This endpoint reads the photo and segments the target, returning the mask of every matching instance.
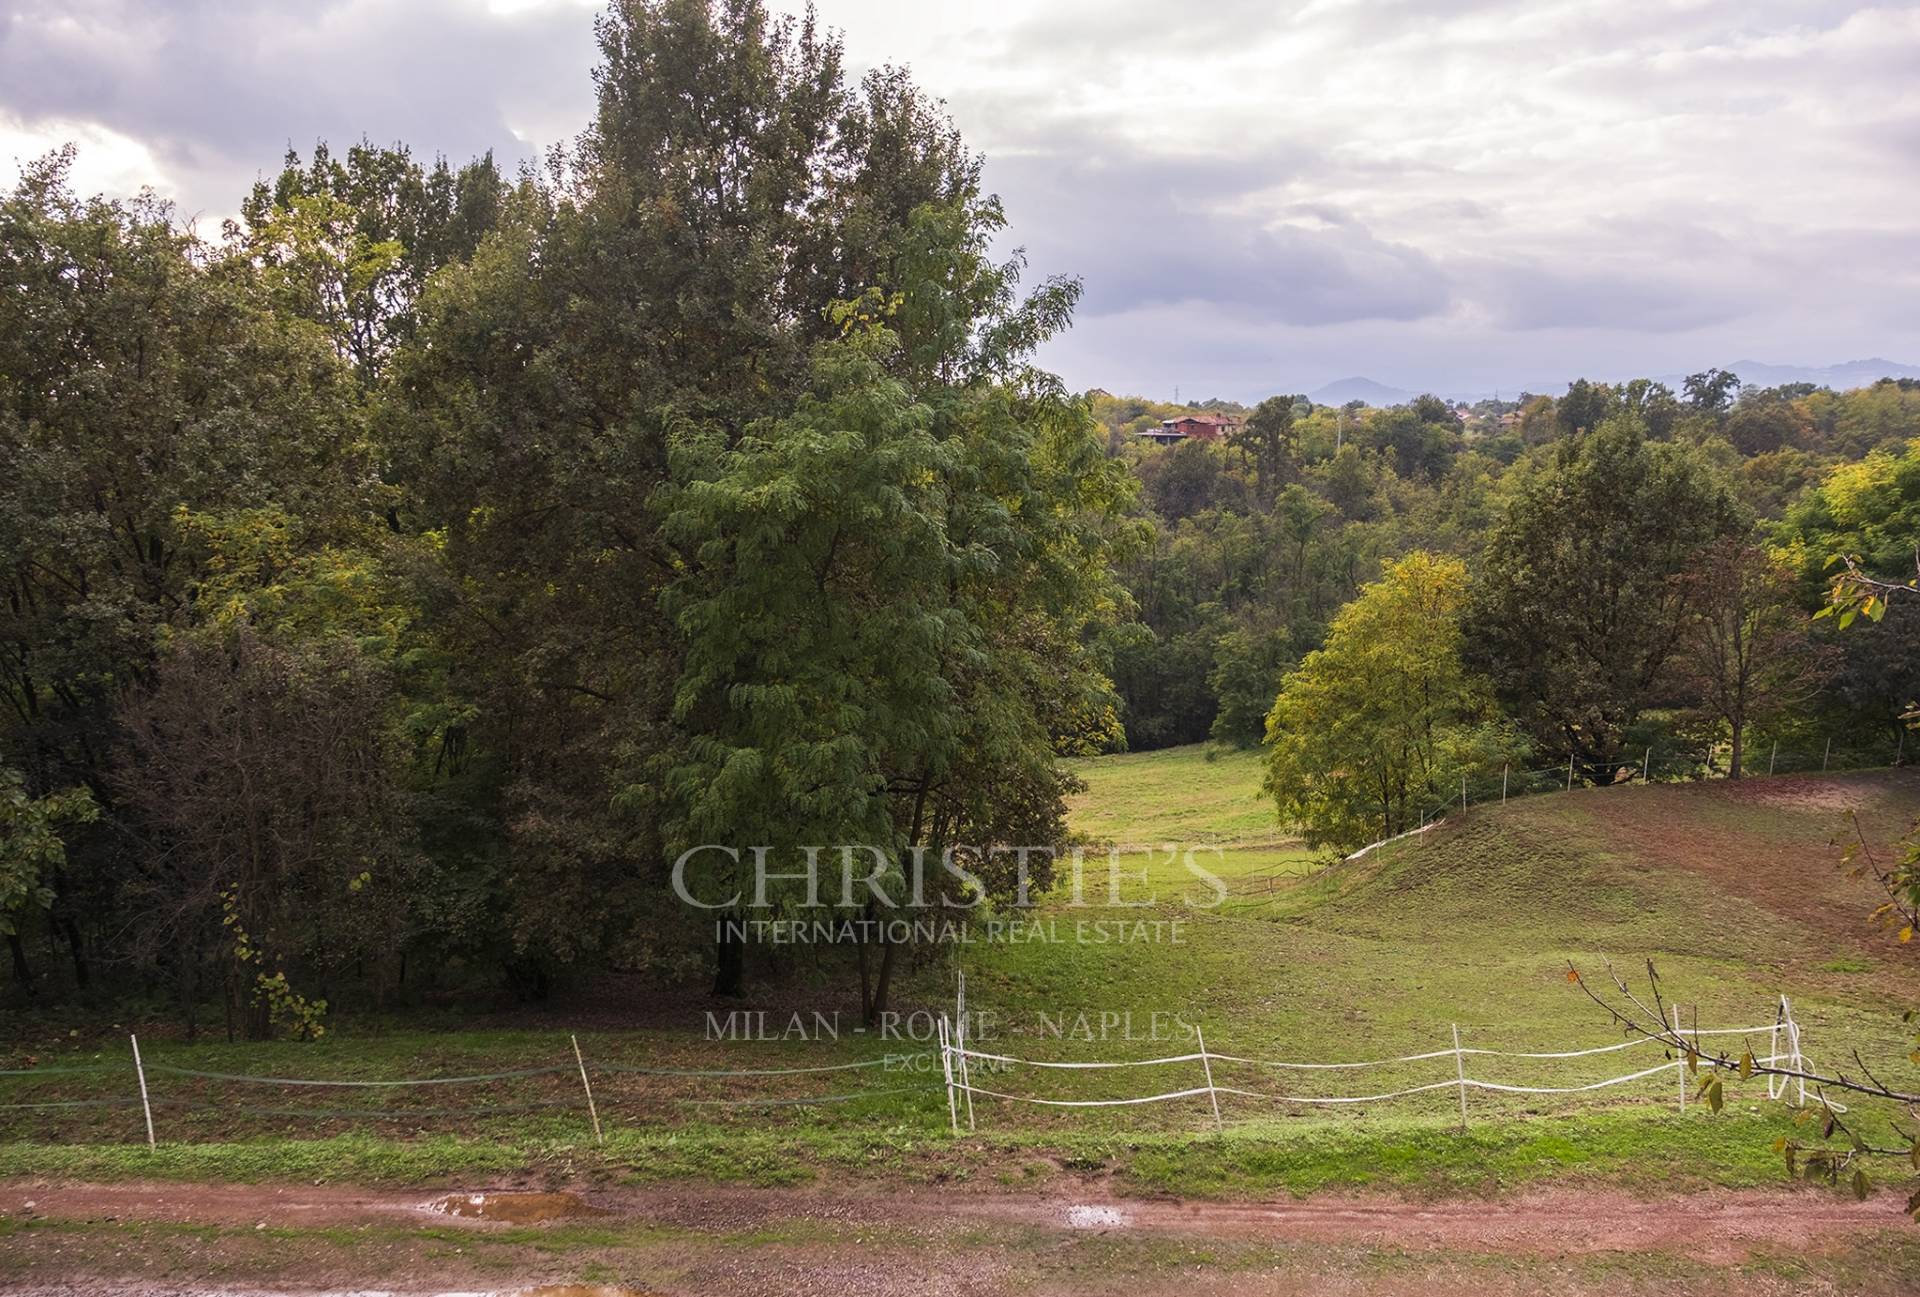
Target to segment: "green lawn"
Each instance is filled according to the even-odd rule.
[[[1272,800],[1260,790],[1264,772],[1260,751],[1198,744],[1150,752],[1125,754],[1067,762],[1067,767],[1087,785],[1085,791],[1069,800],[1071,827],[1097,841],[1126,844],[1197,843],[1273,844],[1292,840],[1277,818]]]
[[[1074,826],[1096,841],[1218,844],[1222,856],[1195,856],[1228,890],[1222,904],[1178,854],[1123,852],[1116,904],[1098,851],[1076,905],[1065,886],[1033,917],[1029,936],[960,946],[980,1047],[1032,1059],[1087,1062],[1187,1052],[1196,1025],[1213,1051],[1279,1061],[1350,1061],[1448,1048],[1456,1024],[1466,1046],[1553,1051],[1620,1039],[1564,974],[1569,959],[1596,978],[1607,960],[1635,975],[1656,960],[1668,995],[1706,1026],[1768,1023],[1778,994],[1791,996],[1813,1060],[1839,1067],[1857,1047],[1890,1084],[1919,1085],[1897,1010],[1920,1000],[1920,960],[1862,922],[1873,894],[1838,870],[1828,843],[1852,810],[1882,839],[1920,813],[1920,782],[1908,775],[1596,789],[1478,808],[1458,822],[1329,869],[1264,822],[1254,757],[1188,749],[1087,762]],[[1451,1086],[1403,1100],[1323,1109],[1272,1097],[1223,1099],[1226,1134],[1216,1137],[1205,1096],[1127,1108],[1057,1109],[979,1097],[975,1134],[953,1138],[935,1064],[730,1080],[660,1074],[662,1069],[770,1068],[878,1058],[910,1046],[846,1032],[838,1042],[706,1042],[696,1001],[678,1029],[582,1031],[609,1142],[593,1146],[560,1006],[551,1029],[387,1026],[345,1020],[320,1044],[184,1045],[157,1032],[145,1044],[150,1062],[200,1071],[368,1079],[555,1067],[551,1073],[427,1091],[261,1089],[161,1071],[153,1079],[163,1150],[147,1155],[123,1040],[17,1041],[0,1065],[104,1062],[107,1072],[0,1078],[0,1102],[112,1104],[0,1112],[0,1174],[415,1178],[530,1169],[625,1178],[681,1175],[766,1181],[839,1174],[995,1180],[1105,1170],[1136,1190],[1246,1194],[1360,1183],[1474,1192],[1574,1174],[1639,1186],[1756,1183],[1778,1173],[1769,1144],[1791,1126],[1758,1081],[1730,1084],[1727,1112],[1679,1111],[1676,1075],[1576,1096],[1469,1095],[1470,1134],[1457,1135],[1458,1092]],[[979,1067],[975,1085],[1033,1098],[1102,1099],[1203,1084],[1197,1063],[1097,1072]],[[1215,1083],[1275,1095],[1352,1096],[1453,1078],[1452,1057],[1367,1071],[1293,1072],[1256,1064],[1215,1063]],[[1577,1085],[1661,1060],[1647,1048],[1560,1063],[1472,1058],[1472,1076],[1508,1084]],[[950,1007],[952,963],[921,966],[900,992],[903,1009]],[[827,1106],[721,1107],[712,1101],[865,1093],[874,1096]],[[1865,1134],[1889,1138],[1886,1113],[1862,1104]]]

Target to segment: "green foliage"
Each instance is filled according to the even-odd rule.
[[[1836,465],[1790,509],[1776,531],[1786,553],[1800,565],[1802,607],[1810,609],[1841,659],[1823,700],[1826,708],[1855,724],[1878,728],[1895,745],[1920,692],[1920,599],[1911,592],[1916,545],[1920,545],[1920,439],[1895,452],[1879,448],[1857,462]],[[1870,633],[1840,633],[1861,614],[1879,625]]]
[[[1766,724],[1792,712],[1813,698],[1831,671],[1836,653],[1814,642],[1808,618],[1794,601],[1794,575],[1789,565],[1777,556],[1732,538],[1706,545],[1679,582],[1685,609],[1674,665],[1675,681],[1715,725],[1723,725],[1730,739],[1729,774],[1738,779],[1744,772],[1744,745],[1749,726]]]
[[[88,823],[98,818],[99,807],[87,788],[73,788],[35,798],[28,795],[20,772],[0,765],[0,935],[16,936],[20,914],[30,908],[47,909],[52,905],[55,893],[50,881],[67,861],[67,848],[60,826]]]
[[[325,999],[310,1000],[293,992],[283,969],[270,974],[259,971],[255,976],[252,997],[255,1004],[266,1008],[270,1028],[288,1028],[294,1040],[317,1040],[325,1034],[323,1020],[328,1006]],[[265,953],[255,946],[242,924],[242,915],[236,890],[231,888],[222,893],[222,922],[233,944],[232,951],[235,962],[241,965],[260,964],[265,958]]]
[[[917,280],[831,311],[847,335],[817,348],[812,383],[790,416],[754,423],[736,443],[711,435],[678,438],[660,503],[666,539],[687,562],[665,599],[687,648],[671,716],[686,738],[665,777],[673,852],[709,841],[793,851],[808,843],[869,843],[893,855],[886,894],[904,900],[909,854],[973,843],[1058,841],[1068,780],[1055,768],[1056,752],[1097,750],[1117,737],[1105,672],[1088,647],[1117,607],[1103,561],[1106,519],[1125,498],[1115,471],[1101,459],[1083,411],[1016,367],[1045,331],[1046,295],[1015,306],[1002,288],[1010,275],[980,255],[997,213],[983,207],[963,221],[935,208],[914,214],[902,273],[933,276],[958,291],[932,294]],[[994,313],[956,322],[939,314],[957,309]],[[884,1005],[887,962],[869,1009]]]
[[[424,169],[403,146],[382,149],[364,142],[351,146],[343,163],[322,142],[306,164],[290,150],[274,183],[258,181],[241,206],[242,222],[228,227],[229,241],[240,255],[260,269],[281,310],[321,325],[364,383],[374,383],[395,346],[411,336],[417,324],[417,303],[431,275],[444,265],[469,258],[500,218],[507,187],[489,155],[453,170],[443,158]]]
[[[1390,461],[1400,478],[1431,480],[1442,476],[1460,445],[1460,425],[1445,403],[1427,395],[1408,405],[1377,412],[1365,425],[1366,440]]]
[[[1291,636],[1284,630],[1257,631],[1249,627],[1237,627],[1224,633],[1214,645],[1214,662],[1206,682],[1219,703],[1210,731],[1213,740],[1244,747],[1258,745],[1265,733],[1265,719],[1284,674],[1299,659],[1292,646]]]
[[[1270,502],[1296,471],[1299,452],[1298,436],[1294,427],[1295,411],[1301,403],[1311,404],[1303,397],[1284,395],[1267,398],[1258,404],[1229,439],[1229,443],[1252,457],[1259,499]]]
[[[1413,828],[1459,778],[1499,764],[1512,746],[1494,721],[1489,693],[1461,664],[1461,615],[1467,592],[1467,572],[1461,561],[1418,552],[1395,562],[1334,619],[1325,645],[1289,673],[1267,719],[1268,787],[1283,820],[1300,826],[1310,842],[1348,849]]]
[[[837,36],[748,0],[631,0],[602,17],[593,126],[538,171],[417,161],[404,146],[316,147],[255,186],[218,243],[199,240],[161,203],[77,199],[66,154],[32,164],[0,206],[0,758],[17,771],[20,806],[88,788],[112,830],[72,834],[5,876],[18,982],[51,987],[26,961],[65,948],[79,992],[95,959],[138,995],[172,994],[186,1022],[221,995],[237,1035],[311,1031],[323,987],[334,1016],[456,985],[543,994],[564,978],[619,966],[675,979],[801,973],[777,951],[744,961],[663,896],[675,848],[700,836],[777,843],[868,837],[895,855],[958,841],[1055,840],[1087,753],[1196,740],[1255,741],[1284,676],[1387,565],[1419,552],[1473,574],[1474,653],[1543,748],[1575,747],[1599,779],[1646,709],[1680,716],[1708,692],[1660,662],[1694,535],[1742,529],[1714,477],[1781,528],[1813,608],[1826,555],[1855,556],[1848,574],[1899,585],[1911,556],[1916,387],[1741,392],[1709,373],[1681,400],[1647,379],[1455,409],[1431,396],[1385,411],[1275,395],[1252,407],[1065,393],[1032,359],[1068,322],[1079,287],[993,258],[1009,222],[946,114],[897,69],[850,80]],[[1475,684],[1423,636],[1460,636],[1450,619],[1403,635],[1393,669],[1440,694],[1365,722],[1403,739],[1393,755],[1324,751],[1334,773],[1387,769],[1386,810],[1340,811],[1342,838],[1394,819],[1510,746]],[[1862,584],[1860,610],[1892,634],[1855,638],[1822,701],[1887,734],[1915,696],[1914,611]],[[1228,444],[1147,445],[1135,434],[1193,409],[1245,415]],[[1290,874],[1304,853],[1265,834],[1228,863]],[[865,992],[871,1008],[918,953],[885,951]],[[1237,790],[1236,754],[1224,751],[1184,779]],[[238,961],[220,923],[230,895],[257,957]],[[834,979],[873,951],[830,951],[805,975]],[[1769,723],[1791,733],[1821,719],[1796,701]]]
[[[1622,756],[1624,735],[1642,709],[1654,701],[1687,611],[1675,578],[1690,569],[1703,545],[1740,531],[1744,522],[1727,488],[1688,449],[1648,443],[1637,421],[1616,416],[1594,432],[1558,444],[1550,461],[1515,482],[1504,516],[1493,527],[1475,577],[1467,627],[1471,660],[1491,678],[1500,699],[1543,751],[1573,752],[1588,778],[1608,781]]]
[[[1683,383],[1687,402],[1694,410],[1709,414],[1720,414],[1730,406],[1741,385],[1738,376],[1728,371],[1710,369],[1688,376]]]

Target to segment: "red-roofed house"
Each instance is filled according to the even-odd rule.
[[[1235,432],[1240,427],[1240,419],[1231,415],[1200,414],[1180,416],[1164,420],[1156,427],[1140,432],[1141,437],[1163,444],[1171,444],[1189,438],[1206,441],[1219,441]]]

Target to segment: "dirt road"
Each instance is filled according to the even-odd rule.
[[[1259,1204],[1110,1198],[1093,1189],[1065,1196],[906,1186],[893,1191],[664,1186],[524,1194],[484,1187],[456,1194],[377,1191],[347,1187],[15,1182],[0,1186],[0,1285],[26,1293],[168,1294],[513,1292],[553,1283],[611,1284],[617,1292],[890,1294],[1081,1293],[1402,1293],[1670,1293],[1673,1283],[1738,1278],[1744,1292],[1896,1293],[1920,1290],[1920,1231],[1906,1224],[1891,1195],[1862,1203],[1821,1192],[1714,1193],[1646,1200],[1606,1191],[1555,1189],[1494,1201],[1418,1202],[1361,1194]]]

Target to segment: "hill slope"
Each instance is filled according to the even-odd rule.
[[[992,945],[966,953],[972,1001],[1001,1010],[1000,1028],[1032,1048],[1069,1058],[1137,1056],[1151,1047],[1138,1040],[1058,1041],[1030,1022],[1035,1013],[1169,1013],[1203,1023],[1213,1048],[1260,1057],[1330,1062],[1444,1049],[1456,1023],[1468,1043],[1523,1051],[1583,1048],[1619,1039],[1609,1021],[1564,977],[1569,961],[1596,975],[1608,963],[1637,978],[1653,960],[1667,995],[1709,1027],[1769,1023],[1780,995],[1790,996],[1813,1057],[1837,1061],[1856,1046],[1903,1083],[1920,1084],[1920,1070],[1908,1063],[1898,1009],[1920,1001],[1920,955],[1866,922],[1877,894],[1840,870],[1833,840],[1848,831],[1852,814],[1881,849],[1920,814],[1920,774],[1875,773],[1576,791],[1475,808],[1459,821],[1303,878],[1235,871],[1236,854],[1224,856],[1225,904],[1195,909],[1190,879],[1168,861],[1128,875],[1124,896],[1142,909],[1052,901],[1062,918],[1179,921],[1179,938],[1130,944]],[[1181,827],[1224,838],[1245,812],[1224,797],[1218,826],[1197,811],[1211,802],[1196,761],[1147,753],[1119,766],[1132,798],[1181,809]],[[1584,1109],[1672,1096],[1672,1079],[1560,1100],[1473,1099],[1488,1110]],[[1452,1100],[1445,1093],[1391,1108],[1441,1114]],[[1592,1073],[1557,1073],[1554,1082],[1586,1082],[1611,1074],[1597,1063]],[[1082,771],[1097,794],[1109,773],[1098,761]],[[1264,1091],[1275,1078],[1255,1073],[1235,1081]],[[1111,899],[1100,878],[1082,896]],[[1127,1114],[1127,1123],[1156,1122],[1158,1113]],[[1416,1067],[1397,1082],[1434,1080]],[[1152,791],[1155,761],[1169,777]],[[1546,1081],[1514,1071],[1514,1084]],[[1229,767],[1221,786],[1245,779]]]

